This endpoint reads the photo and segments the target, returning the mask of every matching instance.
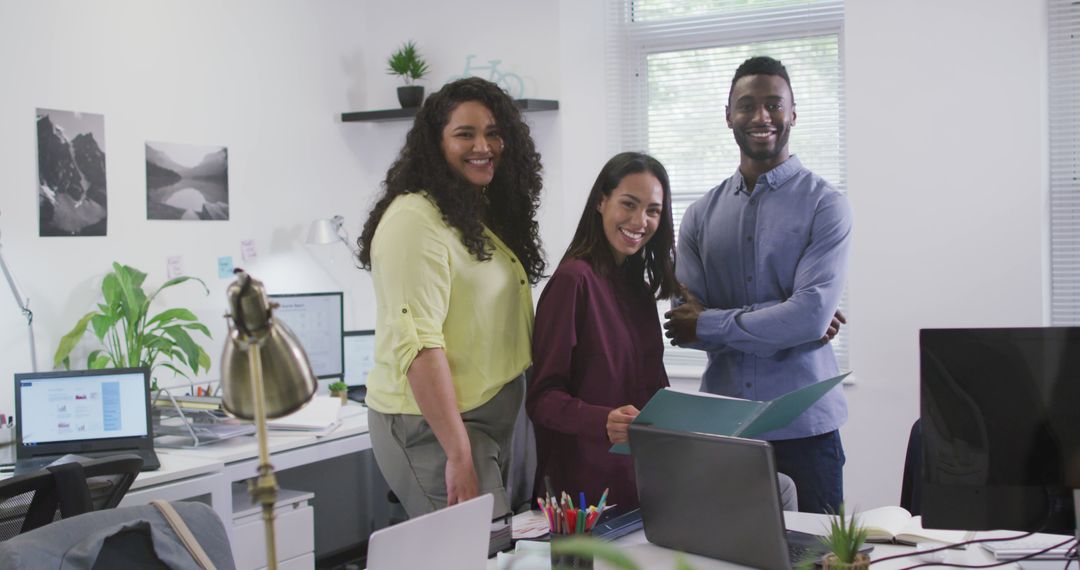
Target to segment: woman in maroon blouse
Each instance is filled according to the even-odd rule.
[[[526,408],[536,430],[538,461],[535,493],[543,497],[544,476],[549,477],[556,492],[566,491],[576,498],[581,490],[594,505],[605,488],[610,488],[607,503],[630,507],[638,504],[631,456],[608,453],[612,444],[628,440],[628,427],[643,405],[669,382],[662,361],[664,345],[655,301],[670,298],[676,291],[674,272],[674,241],[669,180],[665,169],[656,159],[641,153],[620,153],[606,163],[594,184],[570,246],[539,299],[533,337],[534,370],[527,392]]]

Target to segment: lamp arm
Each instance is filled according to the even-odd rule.
[[[22,312],[27,317],[28,321],[32,321],[32,312],[29,308],[29,297],[24,298],[17,283],[6,262],[3,256],[2,248],[0,248],[0,269],[3,273],[14,296],[17,304]]]
[[[358,251],[353,243],[350,242],[349,234],[342,224],[339,224],[338,227],[339,230],[338,235],[339,239],[347,248],[354,256],[358,254]]]
[[[35,337],[33,329],[33,314],[29,306],[30,301],[28,297],[24,297],[3,256],[2,247],[0,247],[0,271],[2,271],[15,299],[17,304],[27,321],[28,334],[31,359],[31,366],[34,373],[38,370],[37,366]]]

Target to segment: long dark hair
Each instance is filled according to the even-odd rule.
[[[400,195],[424,191],[434,200],[446,222],[460,232],[462,243],[478,261],[490,260],[493,246],[483,232],[484,222],[515,253],[533,285],[540,280],[546,267],[536,217],[542,185],[540,155],[536,151],[527,125],[510,97],[495,84],[480,78],[470,77],[448,83],[427,99],[417,114],[404,146],[388,171],[382,185],[384,192],[373,207],[357,241],[359,248],[357,258],[362,268],[371,270],[371,245],[380,220],[391,202]],[[503,142],[502,156],[493,178],[483,195],[452,171],[442,151],[443,130],[456,106],[467,101],[478,101],[491,111]]]
[[[600,171],[587,200],[575,234],[562,260],[581,259],[587,261],[599,275],[613,276],[617,269],[611,246],[604,232],[603,219],[597,207],[605,197],[610,197],[612,192],[627,175],[648,172],[657,178],[663,189],[663,206],[656,232],[637,254],[627,257],[620,271],[631,286],[647,291],[657,299],[668,299],[678,292],[674,271],[675,250],[670,185],[666,170],[660,162],[647,154],[635,152],[623,152],[612,157]]]

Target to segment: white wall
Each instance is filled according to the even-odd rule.
[[[217,379],[217,360],[224,335],[225,288],[231,280],[217,278],[217,257],[230,255],[274,291],[345,290],[347,329],[374,326],[374,308],[368,274],[355,268],[347,250],[340,245],[312,247],[303,243],[310,220],[342,213],[351,236],[356,237],[387,167],[400,147],[409,123],[340,123],[340,112],[395,107],[397,79],[385,74],[385,57],[406,39],[416,40],[432,65],[429,90],[462,71],[467,54],[476,54],[478,63],[501,57],[503,69],[525,77],[528,97],[558,98],[558,6],[553,2],[488,2],[237,0],[226,2],[131,1],[111,0],[89,3],[53,0],[30,3],[0,0],[0,78],[0,246],[34,311],[40,369],[50,369],[58,339],[99,300],[100,281],[114,259],[146,271],[151,287],[165,281],[166,256],[181,255],[185,273],[204,279],[211,291],[206,297],[194,287],[177,287],[164,296],[162,306],[190,306],[215,336],[204,344],[216,364],[208,376]],[[110,226],[106,237],[40,238],[37,225],[35,108],[104,113]],[[146,221],[144,145],[147,140],[228,146],[231,220],[224,222]],[[25,325],[4,284],[0,296],[0,379],[31,368]],[[548,191],[558,195],[561,154],[553,139],[559,128],[557,112],[529,116],[545,166]],[[259,259],[246,265],[240,258],[240,240],[254,238]],[[0,383],[0,413],[12,410],[12,389]],[[559,233],[558,226],[544,224],[545,233]]]
[[[1046,303],[1044,271],[1047,150],[1046,3],[1029,0],[850,0],[845,9],[848,183],[856,219],[850,286],[852,364],[860,383],[848,391],[851,418],[843,433],[847,455],[846,492],[849,502],[864,508],[899,501],[901,474],[908,431],[918,412],[918,329],[928,327],[1041,326]]]
[[[309,247],[302,243],[310,219],[341,213],[354,239],[386,168],[401,146],[408,123],[339,123],[340,112],[394,107],[396,79],[384,74],[384,57],[406,39],[415,39],[433,66],[428,90],[461,71],[467,55],[503,60],[502,68],[527,78],[527,97],[559,99],[560,111],[528,115],[544,163],[546,191],[540,224],[550,260],[555,263],[567,244],[592,180],[607,157],[603,68],[604,2],[514,0],[501,2],[234,0],[229,2],[0,0],[0,195],[0,246],[35,308],[40,365],[47,368],[58,339],[96,301],[101,277],[114,258],[147,270],[150,284],[163,282],[166,255],[183,255],[186,272],[207,280],[210,296],[178,290],[164,301],[193,308],[215,333],[207,348],[216,360],[222,338],[225,280],[216,277],[217,256],[239,257],[239,240],[255,238],[261,260],[248,269],[275,291],[345,290],[348,328],[371,327],[374,315],[368,275],[354,268],[343,246]],[[1045,304],[1044,233],[1046,143],[1045,16],[1042,3],[1029,0],[848,0],[845,33],[849,189],[857,220],[851,282],[852,360],[860,384],[848,390],[852,418],[843,433],[848,454],[847,499],[853,506],[868,507],[897,502],[906,432],[917,413],[917,329],[930,326],[1040,325]],[[37,238],[35,107],[105,113],[110,213],[109,236],[102,238]],[[148,139],[229,146],[231,218],[230,222],[147,222],[142,144]],[[0,379],[29,368],[23,321],[5,291],[0,291]],[[11,409],[11,388],[0,386],[0,412]]]

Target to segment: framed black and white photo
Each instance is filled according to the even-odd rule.
[[[146,163],[147,220],[229,220],[228,180],[228,153],[225,147],[147,141],[145,145]]]
[[[105,236],[107,229],[107,201],[104,122],[104,115],[47,109],[37,109],[36,117],[38,145],[38,174],[39,236]]]

